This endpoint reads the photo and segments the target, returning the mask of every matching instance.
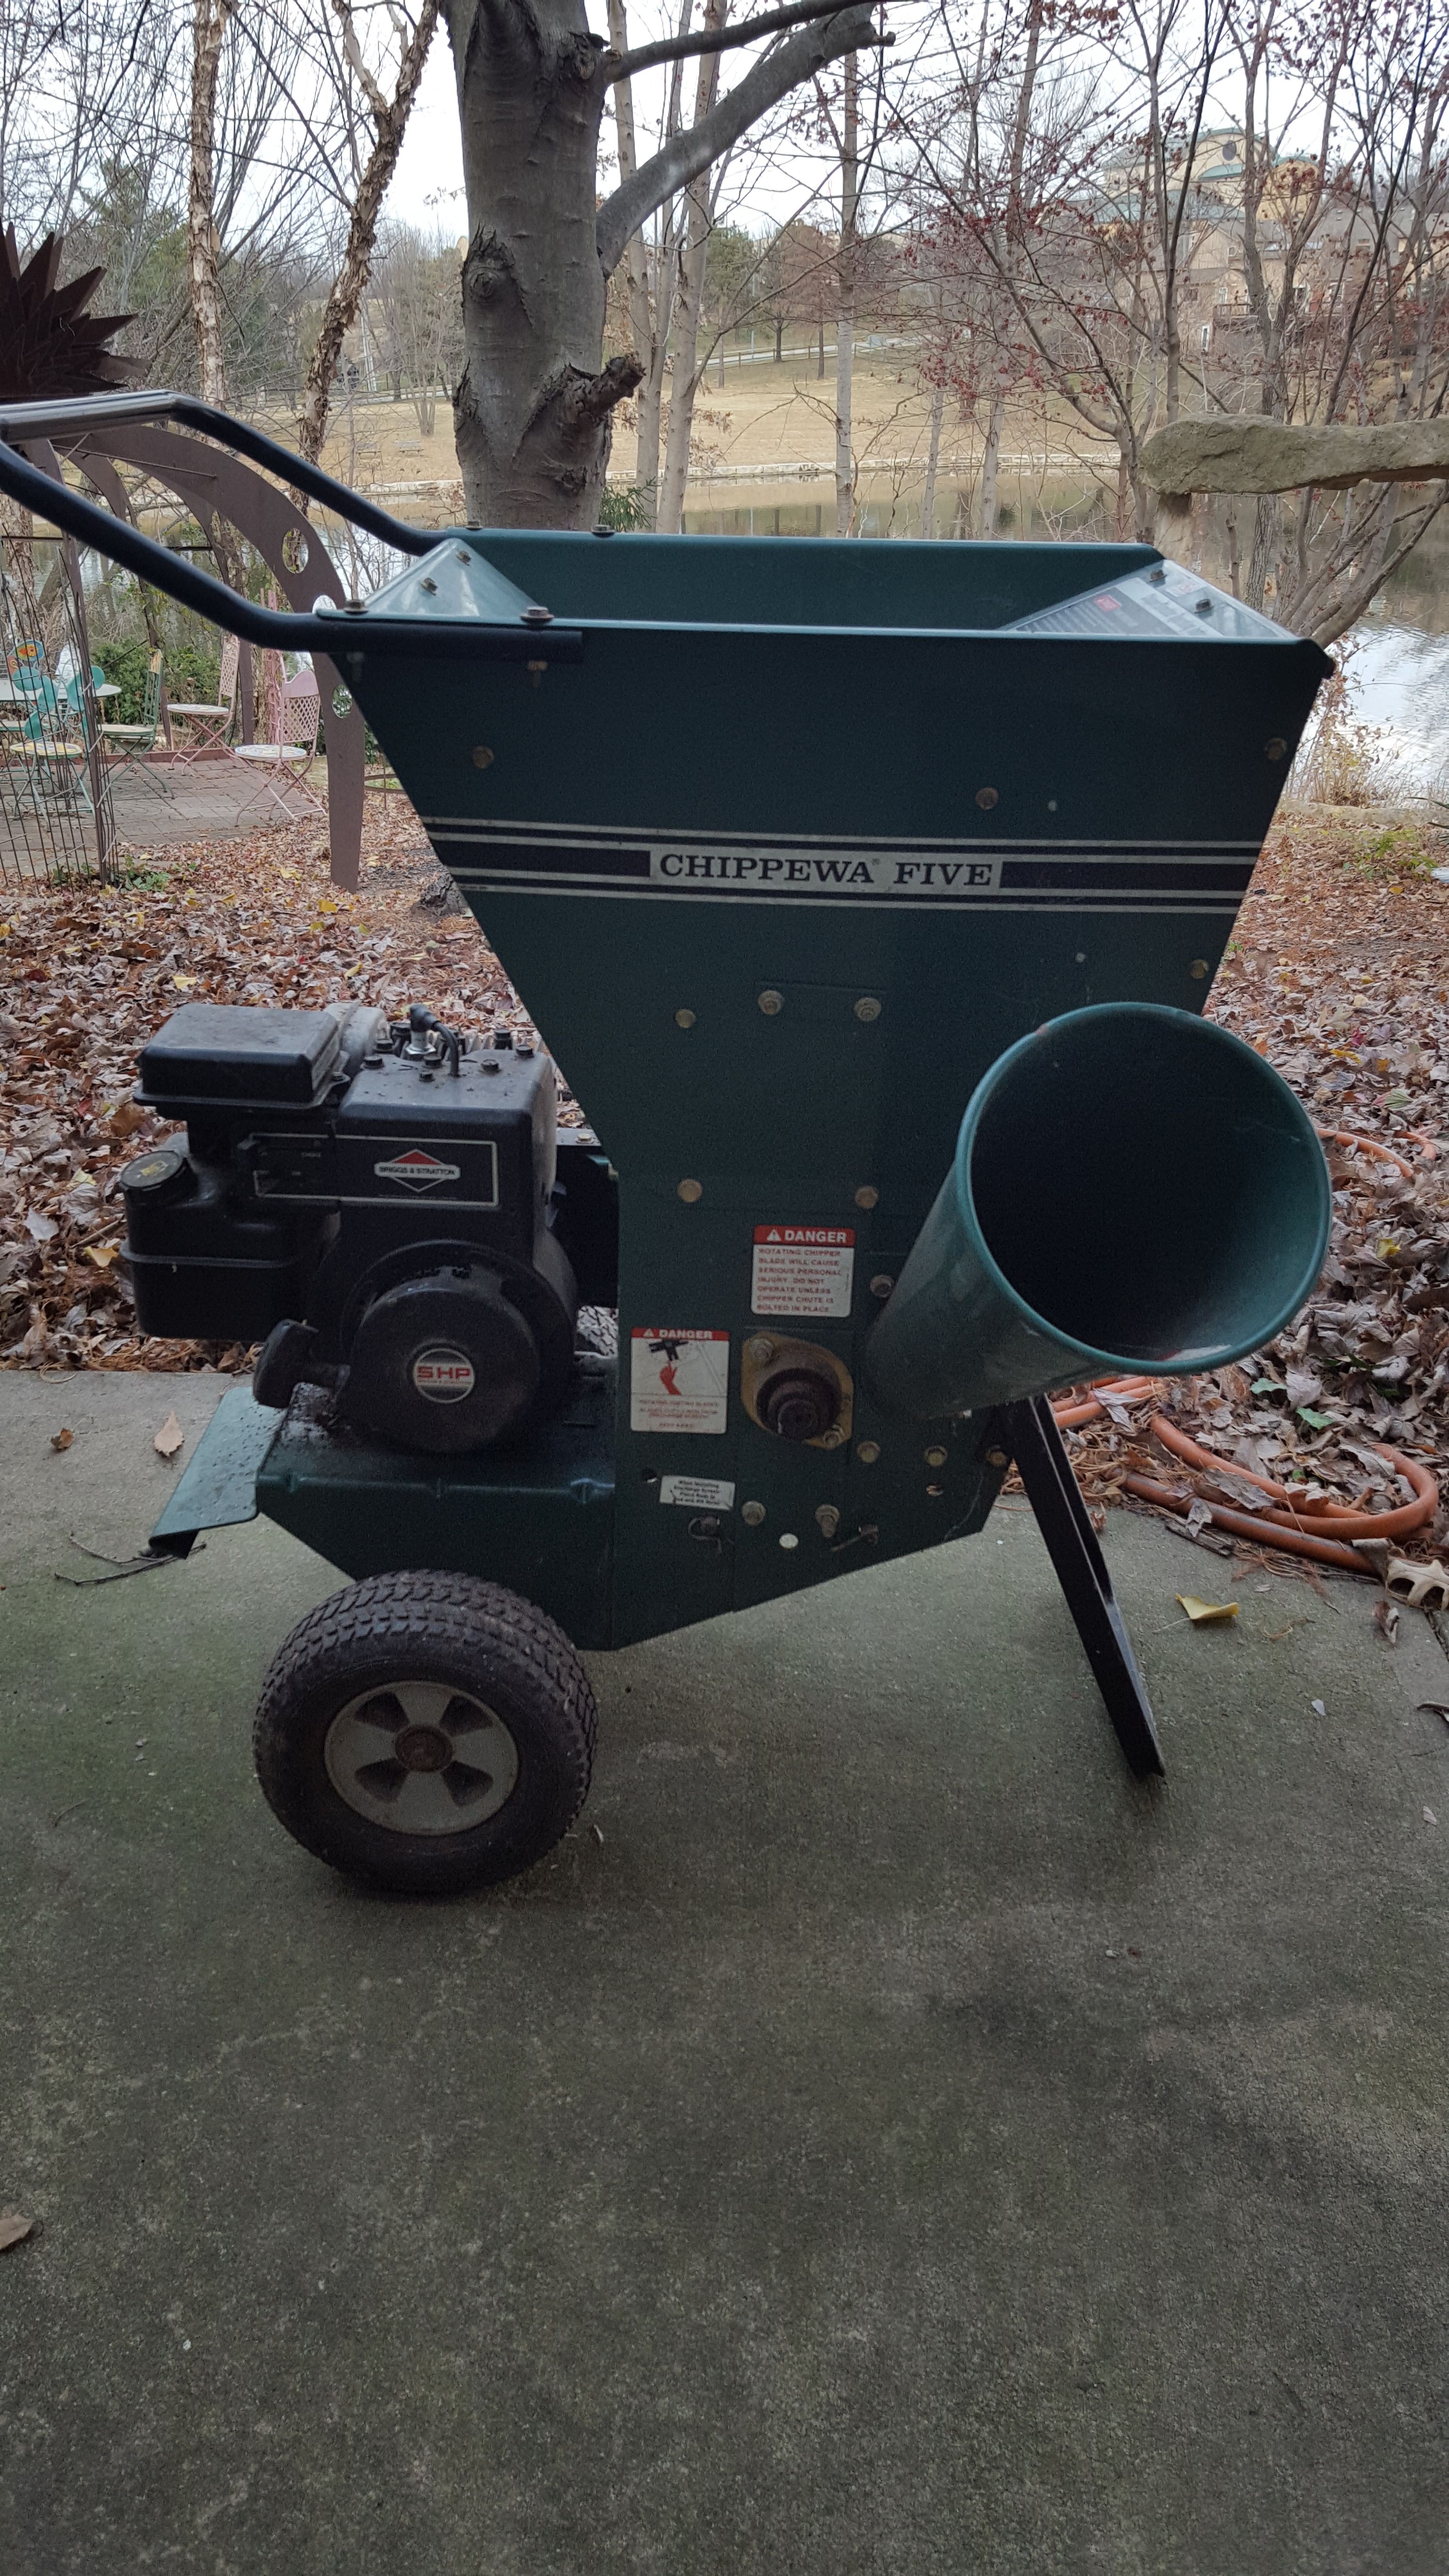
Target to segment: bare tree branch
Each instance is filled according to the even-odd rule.
[[[422,0],[416,24],[401,53],[395,94],[390,104],[379,90],[382,107],[373,109],[377,135],[364,169],[352,211],[343,258],[329,296],[308,370],[298,427],[300,451],[315,463],[325,436],[331,387],[346,332],[355,318],[366,290],[382,201],[394,170],[439,14],[440,0]]]
[[[615,190],[599,210],[597,225],[598,254],[606,276],[614,269],[631,235],[659,205],[711,165],[783,97],[835,59],[884,42],[873,27],[873,9],[863,0],[853,0],[853,4],[826,20],[816,22],[764,55],[701,123],[680,133]]]
[[[844,0],[797,0],[797,5],[783,7],[733,27],[706,29],[694,35],[663,39],[620,56],[605,55],[602,68],[610,82],[617,82],[669,61],[745,45],[760,38],[806,22],[839,14]]]

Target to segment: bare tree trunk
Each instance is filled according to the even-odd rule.
[[[600,203],[597,176],[599,130],[606,92],[635,67],[680,58],[677,38],[619,61],[590,32],[583,0],[443,0],[457,75],[470,235],[463,273],[466,364],[455,402],[457,443],[470,519],[501,526],[581,526],[598,517],[615,406],[641,382],[645,357],[635,351],[601,361],[607,278],[648,218],[722,157],[780,99],[841,56],[878,41],[865,0],[829,8],[758,57],[703,122],[675,136]]]
[[[342,261],[327,299],[318,336],[307,370],[297,428],[300,452],[315,463],[325,438],[334,377],[346,332],[360,312],[368,281],[382,201],[394,171],[439,14],[440,0],[422,0],[417,22],[401,56],[395,93],[391,102],[370,78],[366,85],[376,133],[354,201]],[[350,33],[352,20],[347,0],[332,0]]]
[[[992,394],[983,449],[979,514],[979,536],[985,540],[995,536],[998,505],[998,474],[1005,405],[1004,393],[999,381]]]
[[[198,352],[200,393],[204,401],[221,406],[226,399],[213,194],[213,143],[219,56],[235,0],[195,0],[189,133],[188,276]]]
[[[937,479],[944,407],[944,382],[937,382],[932,389],[927,465],[922,501],[922,538],[933,539]]]
[[[825,376],[825,326],[823,316],[818,323],[817,381],[823,381]]]
[[[857,57],[853,54],[845,58],[841,145],[841,228],[838,263],[835,440],[836,535],[847,536],[851,533],[855,502],[855,478],[852,439],[853,351],[855,317],[859,183],[859,109]]]
[[[707,172],[696,180],[687,193],[687,223],[680,278],[681,287],[672,371],[668,435],[656,525],[665,533],[681,532],[694,407],[701,371],[698,364],[698,340],[711,226]],[[700,125],[712,109],[718,86],[718,53],[702,56],[697,81],[694,123]],[[712,31],[724,25],[729,0],[706,0],[703,28]]]
[[[634,352],[648,371],[637,404],[636,484],[648,495],[651,509],[657,484],[662,365],[657,380],[653,376],[654,335],[650,304],[647,249],[641,233],[635,231],[626,247],[625,260],[629,325]],[[615,117],[618,165],[621,182],[632,178],[639,167],[631,81],[627,79],[614,84],[612,95]],[[625,0],[608,0],[609,43],[621,59],[629,49]]]

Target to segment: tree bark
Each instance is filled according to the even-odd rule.
[[[944,408],[944,381],[937,381],[932,388],[926,473],[922,499],[922,538],[928,540],[934,537],[935,503]]]
[[[853,53],[845,61],[841,134],[841,226],[838,262],[835,440],[836,534],[843,537],[851,533],[855,501],[855,478],[852,437],[853,349],[857,275],[857,233],[859,190],[859,108],[857,59]]]
[[[219,54],[235,0],[195,0],[189,133],[188,276],[198,353],[200,394],[205,402],[224,407],[226,395],[213,195],[213,143]]]
[[[651,315],[646,247],[640,232],[630,236],[625,255],[629,326],[633,350],[646,361],[653,356],[653,323]],[[658,478],[658,458],[662,365],[658,379],[651,383],[652,369],[642,381],[637,406],[636,484],[647,494],[651,515]],[[627,78],[614,83],[612,94],[615,118],[618,164],[621,183],[632,178],[639,167],[631,81]],[[629,52],[625,0],[607,0],[610,49],[621,58]],[[652,408],[645,398],[652,391]]]
[[[777,101],[840,54],[873,41],[871,14],[862,1],[782,39],[716,105],[702,123],[676,136],[598,204],[598,131],[615,57],[589,32],[583,0],[443,0],[457,76],[470,233],[463,279],[466,366],[454,406],[458,449],[470,519],[491,525],[588,526],[598,516],[615,406],[645,375],[644,357],[631,351],[601,363],[606,279],[650,214],[708,169]]]
[[[415,26],[402,52],[395,94],[390,102],[370,79],[366,86],[376,134],[354,200],[343,257],[324,308],[321,326],[306,375],[298,424],[298,441],[302,454],[315,464],[325,439],[334,378],[345,335],[358,315],[367,286],[383,198],[394,171],[439,14],[439,0],[423,0]],[[350,33],[351,21],[347,0],[332,0]]]
[[[1003,391],[999,381],[991,395],[983,452],[979,518],[979,534],[984,540],[995,537],[998,505],[998,473],[1005,404]]]
[[[698,362],[698,337],[705,282],[710,224],[708,173],[693,180],[686,194],[687,214],[685,241],[681,262],[680,293],[672,372],[668,434],[657,518],[657,526],[666,533],[681,532],[694,407],[701,373]],[[701,56],[697,85],[694,123],[698,126],[713,109],[718,86],[718,54]],[[729,0],[706,0],[704,27],[708,32],[723,28]]]

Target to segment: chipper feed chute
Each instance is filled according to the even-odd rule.
[[[143,1096],[187,1123],[189,1142],[133,1168],[126,1195],[137,1297],[151,1329],[265,1338],[257,1396],[229,1399],[157,1535],[163,1545],[259,1507],[365,1585],[304,1621],[269,1676],[260,1737],[263,1786],[298,1838],[340,1866],[400,1887],[472,1885],[522,1867],[566,1827],[587,1785],[593,1706],[574,1648],[624,1644],[979,1529],[1016,1458],[1127,1757],[1139,1775],[1161,1769],[1150,1710],[1043,1393],[1123,1366],[1163,1374],[1213,1367],[1270,1339],[1309,1293],[1327,1242],[1328,1176],[1304,1112],[1253,1051],[1199,1017],[1327,658],[1142,546],[860,544],[392,530],[413,563],[366,602],[294,619],[257,610],[0,450],[0,486],[254,640],[325,652],[342,671],[599,1139],[555,1139],[551,1065],[373,1014],[178,1013],[143,1059]],[[89,405],[0,418],[0,436],[55,440]],[[617,1308],[618,1357],[575,1345],[579,1305]],[[213,437],[235,434],[218,413],[155,397]],[[314,473],[304,488],[355,515],[352,497]]]

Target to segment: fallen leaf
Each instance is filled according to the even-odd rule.
[[[100,1245],[87,1247],[84,1257],[103,1272],[107,1271],[119,1256],[120,1246],[117,1240]]]
[[[1426,1805],[1422,1808],[1423,1820],[1432,1825],[1437,1825],[1438,1820],[1435,1811]]]
[[[176,972],[171,979],[173,987],[184,990],[188,990],[194,987],[198,979],[194,976]]]
[[[1326,1718],[1327,1713],[1325,1703],[1319,1699],[1314,1699],[1309,1703],[1313,1712]]]
[[[1401,1613],[1397,1604],[1385,1598],[1376,1604],[1373,1615],[1375,1624],[1390,1646],[1397,1645]]]
[[[1226,1623],[1236,1619],[1240,1607],[1239,1603],[1215,1604],[1205,1602],[1195,1596],[1176,1595],[1178,1601],[1193,1625]]]
[[[25,1221],[27,1230],[34,1240],[41,1243],[49,1241],[57,1234],[58,1228],[55,1220],[39,1211],[32,1210],[27,1213]]]
[[[64,1453],[73,1444],[74,1432],[68,1427],[63,1427],[51,1436],[50,1444],[53,1450]]]
[[[117,1106],[112,1112],[107,1122],[110,1134],[118,1140],[125,1140],[146,1124],[147,1113],[133,1102],[127,1101]]]
[[[0,2211],[0,2253],[30,2237],[35,2224],[34,2220],[12,2210]]]
[[[184,1444],[185,1435],[173,1410],[154,1436],[153,1447],[160,1456],[168,1461],[176,1456]]]

